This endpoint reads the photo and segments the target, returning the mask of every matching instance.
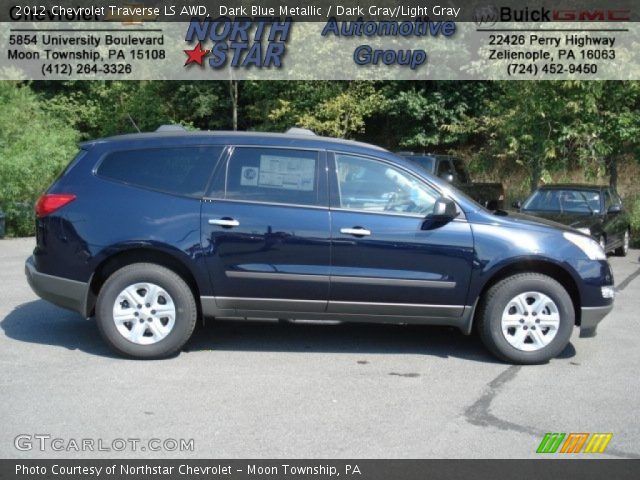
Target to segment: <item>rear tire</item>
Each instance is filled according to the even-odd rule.
[[[100,333],[109,346],[121,355],[141,359],[157,359],[169,357],[177,353],[190,338],[197,322],[197,308],[192,291],[183,279],[173,271],[156,264],[146,263],[139,263],[124,267],[112,274],[101,288],[96,305],[96,320]]]
[[[504,361],[516,364],[536,364],[545,363],[562,352],[567,347],[575,322],[575,312],[571,298],[563,286],[551,277],[536,273],[523,273],[506,278],[490,288],[479,305],[477,328],[482,342],[495,356]]]

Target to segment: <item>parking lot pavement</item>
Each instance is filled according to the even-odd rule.
[[[601,324],[597,338],[579,340],[577,329],[563,355],[546,365],[530,367],[508,366],[492,359],[477,340],[446,328],[396,326],[215,321],[198,330],[185,352],[172,359],[161,361],[130,361],[113,356],[99,337],[95,324],[38,299],[30,290],[23,275],[23,262],[33,248],[33,239],[0,240],[0,458],[121,458],[130,457],[181,458],[428,458],[432,457],[495,458],[532,457],[545,432],[613,432],[607,454],[616,457],[640,457],[640,438],[638,373],[640,366],[638,315],[640,308],[640,251],[632,250],[627,258],[610,258],[620,291],[613,313]],[[140,439],[144,448],[149,439],[193,439],[193,452],[75,451],[72,440],[93,439],[108,449],[116,439]],[[36,441],[29,452],[16,449],[13,441],[20,434],[43,434],[64,440],[57,444],[70,451],[40,451]]]

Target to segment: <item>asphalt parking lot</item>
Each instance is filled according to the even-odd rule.
[[[637,382],[640,369],[640,250],[632,250],[627,258],[610,257],[619,291],[614,312],[601,324],[597,338],[579,340],[577,328],[565,353],[546,365],[530,367],[509,366],[495,361],[476,339],[445,328],[398,326],[217,321],[200,328],[184,353],[165,361],[131,361],[115,357],[104,345],[93,322],[37,299],[26,283],[22,264],[33,248],[34,239],[0,240],[0,458],[123,458],[128,457],[191,458],[532,458],[545,432],[613,432],[607,457],[640,457],[640,389]],[[193,439],[193,452],[110,452],[40,451],[36,441],[32,450],[20,451],[14,445],[16,436],[25,435],[43,434],[62,439],[67,447],[70,439],[101,439],[108,447],[116,439],[178,439]]]

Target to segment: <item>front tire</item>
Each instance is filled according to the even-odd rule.
[[[625,257],[628,253],[629,248],[630,244],[630,235],[629,230],[626,230],[624,235],[623,242],[622,246],[616,249],[614,253],[617,256]]]
[[[551,277],[536,273],[523,273],[506,278],[490,288],[479,305],[478,329],[481,340],[494,355],[504,361],[517,364],[536,364],[545,363],[562,352],[568,344],[575,322],[575,312],[571,298],[563,286]]]
[[[604,236],[600,236],[598,240],[598,242],[606,254],[607,253],[606,244],[606,239]]]
[[[181,277],[171,270],[156,264],[146,263],[139,263],[124,267],[112,274],[105,283],[99,293],[96,306],[96,320],[100,333],[111,348],[121,355],[142,359],[156,359],[169,357],[177,353],[190,338],[197,322],[197,309],[194,297],[189,287]]]

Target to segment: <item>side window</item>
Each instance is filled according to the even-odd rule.
[[[467,173],[467,171],[463,160],[455,158],[452,161],[458,178],[460,182],[464,184],[471,183]]]
[[[412,213],[423,215],[432,212],[436,199],[440,196],[437,191],[420,182],[412,176],[386,163],[370,159],[347,155],[335,154],[336,163],[340,208],[361,210],[369,212]]]
[[[604,195],[605,207],[605,213],[606,213],[613,203],[613,200],[609,190],[608,189],[604,191],[605,197]]]
[[[103,159],[98,168],[97,172],[98,176],[132,185],[174,194],[199,197],[203,196],[212,171],[222,152],[222,147],[203,147],[194,147],[143,149],[113,152]]]
[[[454,173],[450,163],[449,159],[440,159],[438,162],[437,172],[437,176],[448,181],[449,179],[449,175],[454,176]]]
[[[320,205],[319,163],[318,152],[300,150],[238,147],[234,151],[227,166],[225,199],[230,199],[260,202],[292,204],[297,205]]]

